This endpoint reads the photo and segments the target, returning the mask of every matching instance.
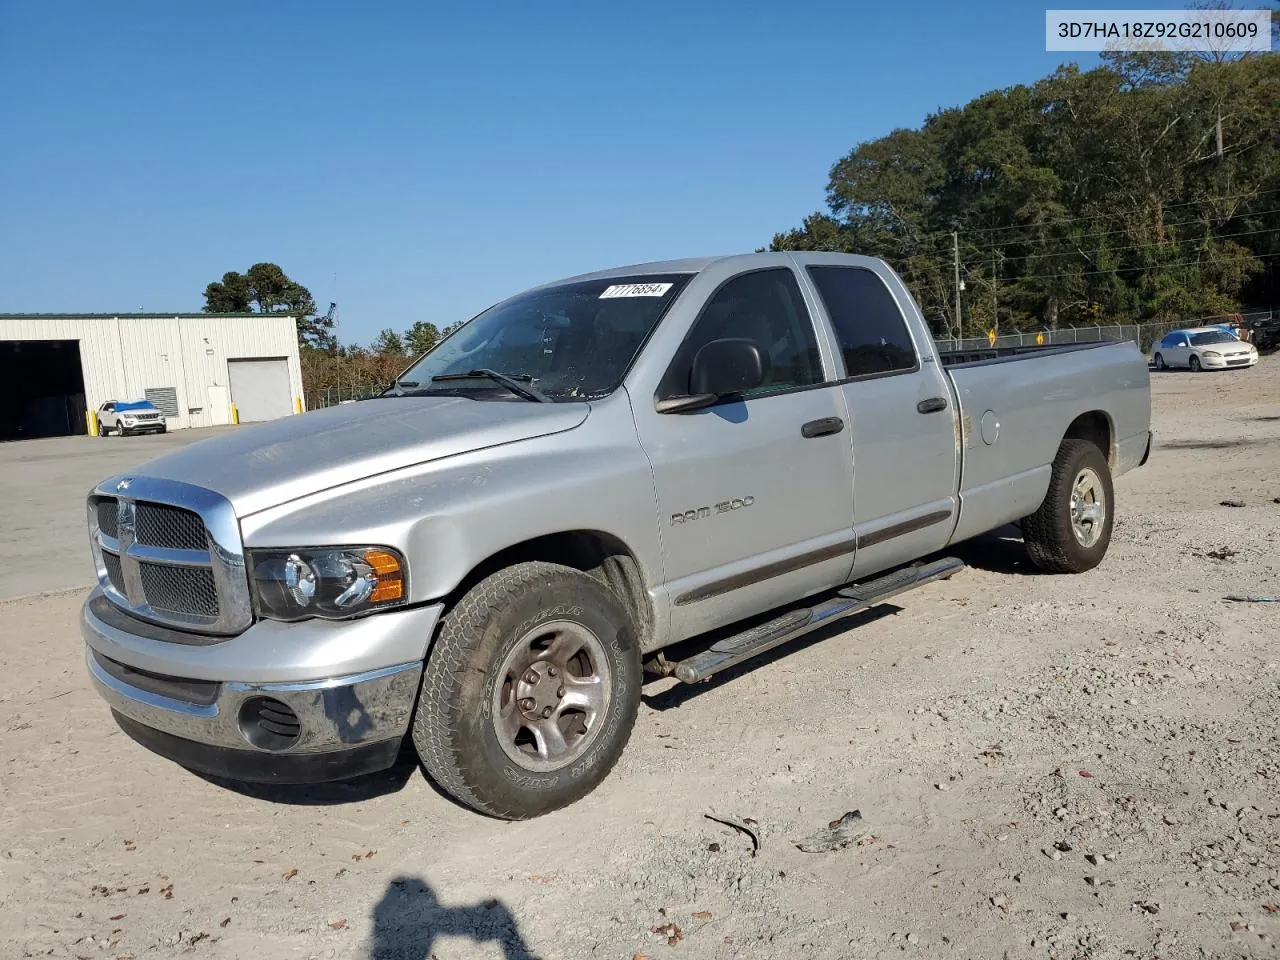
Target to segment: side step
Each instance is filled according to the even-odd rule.
[[[822,626],[876,605],[891,597],[936,580],[949,578],[966,566],[961,560],[949,557],[923,564],[915,564],[873,580],[843,588],[833,597],[814,606],[791,611],[756,627],[717,641],[706,650],[675,664],[673,674],[683,683],[696,683]]]

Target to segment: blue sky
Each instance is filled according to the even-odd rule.
[[[979,5],[951,2],[654,2],[344,3],[301,0],[89,3],[0,1],[0,311],[196,311],[206,282],[262,259],[277,262],[324,304],[339,302],[342,341],[368,342],[385,325],[402,330],[420,318],[444,326],[530,284],[592,269],[648,259],[750,251],[822,205],[829,166],[856,144],[997,87],[1036,80],[1072,55],[1044,52],[1044,4],[996,0]]]

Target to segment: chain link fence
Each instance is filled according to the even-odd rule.
[[[937,338],[936,343],[940,352],[974,352],[994,349],[1111,341],[1134,341],[1143,353],[1148,353],[1157,341],[1172,330],[1225,323],[1241,324],[1246,330],[1254,323],[1275,319],[1280,313],[1276,310],[1259,310],[1231,316],[1209,317],[1159,323],[1074,327],[1001,335],[992,340],[989,336],[958,338]]]

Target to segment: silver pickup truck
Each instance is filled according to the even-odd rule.
[[[382,397],[245,428],[191,445],[98,485],[88,498],[88,521],[99,584],[82,607],[88,671],[122,727],[138,742],[194,770],[229,779],[299,782],[349,777],[391,766],[408,734],[428,775],[459,802],[503,819],[533,817],[580,799],[605,778],[630,738],[645,668],[690,684],[839,618],[961,569],[946,547],[1016,521],[1036,566],[1063,574],[1089,570],[1105,557],[1115,512],[1112,478],[1146,461],[1151,445],[1148,365],[1132,342],[941,356],[909,291],[883,261],[850,255],[772,253],[641,265],[593,273],[530,289],[477,315],[407,369]]]

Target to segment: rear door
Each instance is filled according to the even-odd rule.
[[[952,392],[933,349],[914,340],[913,330],[924,329],[922,320],[909,327],[904,314],[909,310],[919,318],[905,288],[883,265],[869,259],[866,267],[813,262],[804,267],[837,339],[842,390],[850,417],[853,446],[854,490],[854,525],[857,541],[856,577],[915,559],[945,546],[956,520],[959,460]]]
[[[663,547],[666,585],[672,601],[672,634],[684,638],[845,582],[852,565],[852,469],[844,403],[828,350],[825,355],[790,258],[779,257],[780,265],[734,274],[729,265],[708,269],[698,281],[715,285],[656,385],[631,397],[640,440],[652,466]],[[695,412],[662,414],[655,411],[655,399],[688,394],[693,355],[707,342],[726,337],[753,338],[768,359],[765,385]]]

